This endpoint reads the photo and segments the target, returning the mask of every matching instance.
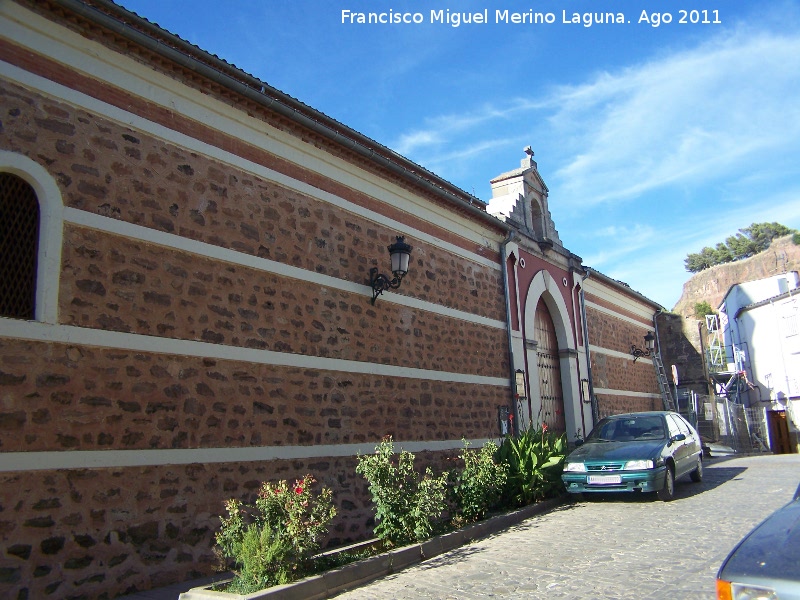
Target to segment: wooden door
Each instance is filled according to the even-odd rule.
[[[540,299],[537,305],[534,322],[534,338],[537,343],[536,348],[542,411],[540,418],[541,422],[546,423],[549,430],[558,433],[566,432],[561,376],[559,349],[555,329],[551,315],[544,301]]]
[[[777,454],[792,453],[789,435],[788,425],[785,411],[767,411],[770,432],[772,440],[772,451]]]

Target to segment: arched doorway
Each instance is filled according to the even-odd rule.
[[[558,343],[555,328],[552,317],[544,299],[540,297],[536,307],[534,321],[534,339],[536,343],[536,353],[538,370],[541,413],[540,421],[547,424],[549,430],[558,433],[564,433],[566,429],[563,392],[562,392],[560,359]]]

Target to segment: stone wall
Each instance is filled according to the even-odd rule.
[[[442,470],[464,439],[478,440],[497,436],[497,407],[510,403],[508,347],[499,248],[502,230],[425,190],[297,128],[181,71],[167,69],[186,106],[213,103],[224,124],[196,121],[123,88],[76,71],[40,52],[0,40],[0,57],[31,76],[0,80],[0,149],[34,163],[50,177],[64,207],[57,229],[63,237],[57,277],[36,283],[57,290],[58,317],[55,323],[0,321],[0,597],[108,598],[212,573],[212,539],[226,498],[252,500],[262,480],[299,478],[308,472],[333,489],[338,512],[328,540],[332,545],[370,536],[372,518],[364,481],[355,476],[356,452],[368,452],[384,435],[421,450],[420,461]],[[392,300],[383,295],[373,306],[366,283],[373,265],[387,272],[387,246],[403,232],[413,247],[409,274]],[[109,64],[129,59],[95,45],[85,58],[87,66],[99,52]],[[251,142],[227,132],[227,123],[249,123]],[[158,78],[141,70],[149,59],[145,52],[125,77]],[[55,40],[74,34],[39,21],[36,25]],[[281,156],[273,137],[295,150]],[[93,29],[84,31],[88,40],[106,36]]]
[[[586,292],[586,317],[589,336],[588,342],[593,348],[590,354],[592,383],[597,403],[597,411],[600,418],[613,414],[664,409],[660,397],[655,368],[651,358],[643,357],[635,360],[631,353],[631,343],[643,349],[645,332],[653,331],[653,323],[642,315],[655,310],[642,301],[620,297],[612,292],[613,288],[595,287],[592,292]]]
[[[400,440],[453,440],[491,437],[495,432],[496,406],[507,401],[507,390],[493,386],[246,363],[239,361],[166,355],[158,352],[141,352],[0,338],[0,391],[7,402],[0,415],[3,434],[0,447],[5,452],[124,449],[130,450],[372,443],[389,434]]]
[[[669,370],[673,364],[677,367],[679,382],[679,387],[690,389],[701,395],[709,394],[708,378],[705,374],[702,354],[686,333],[694,333],[694,339],[699,345],[698,320],[686,319],[681,315],[672,313],[664,313],[658,316],[659,336],[665,368]],[[703,323],[702,330],[706,329]]]

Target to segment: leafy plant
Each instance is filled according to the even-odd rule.
[[[715,311],[707,301],[703,301],[695,303],[694,308],[695,316],[700,319],[704,319],[706,315],[710,315],[715,314]]]
[[[399,545],[429,538],[439,523],[446,507],[446,495],[447,473],[436,478],[429,466],[422,477],[414,470],[414,455],[404,450],[395,459],[392,437],[386,437],[377,447],[374,455],[359,455],[356,471],[367,479],[375,513],[375,533],[379,538],[392,545]]]
[[[336,513],[330,489],[324,488],[315,496],[310,489],[315,480],[310,474],[290,486],[286,480],[275,483],[263,483],[253,507],[234,498],[225,503],[227,516],[220,517],[221,527],[215,538],[217,546],[216,551],[225,562],[231,565],[236,576],[229,590],[241,593],[247,593],[300,578],[308,571],[311,557],[317,550],[330,522]]]
[[[457,510],[457,514],[453,521],[455,525],[474,522],[483,518],[493,508],[499,504],[506,483],[508,467],[505,463],[496,463],[495,458],[498,448],[497,444],[490,440],[479,450],[469,450],[469,442],[464,440],[465,446],[460,456],[464,464],[464,468],[451,474],[452,485],[451,490],[451,500]]]
[[[547,425],[543,424],[539,429],[526,429],[517,439],[510,436],[506,437],[497,452],[497,461],[507,465],[508,470],[508,479],[504,494],[506,500],[511,504],[522,506],[556,495],[564,490],[560,477],[563,467],[567,445],[566,434],[555,434],[548,431]]]

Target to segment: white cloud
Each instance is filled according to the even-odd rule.
[[[439,144],[442,140],[440,133],[434,130],[417,131],[407,134],[403,134],[397,142],[393,146],[394,150],[403,155],[411,155],[416,152],[418,148]]]
[[[741,229],[755,222],[779,222],[791,228],[800,229],[800,184],[795,187],[777,192],[733,209],[723,210],[702,219],[688,219],[680,223],[671,223],[666,233],[660,232],[655,228],[637,226],[631,229],[624,227],[609,227],[598,232],[612,237],[618,234],[619,239],[632,239],[629,243],[621,244],[610,249],[590,253],[584,257],[584,263],[597,269],[609,276],[627,283],[634,289],[669,308],[677,302],[684,284],[691,274],[685,271],[684,260],[689,252],[698,252],[705,246],[713,247]]]
[[[402,135],[390,146],[401,154],[412,157],[422,149],[433,147],[426,159],[431,163],[442,164],[463,158],[463,153],[452,149],[462,134],[467,134],[472,139],[480,137],[484,127],[491,129],[491,122],[496,121],[510,121],[528,112],[543,108],[545,104],[533,102],[520,98],[510,100],[509,105],[499,108],[492,104],[487,104],[477,109],[461,114],[450,114],[427,118],[424,127]],[[472,147],[486,150],[496,148],[496,140],[485,140],[471,143]]]
[[[591,238],[590,243],[595,250],[583,257],[584,262],[588,265],[596,267],[602,267],[647,247],[652,241],[656,233],[652,226],[641,224],[629,225],[615,224],[601,228],[589,231],[585,235]]]
[[[757,161],[764,152],[790,148],[797,153],[800,130],[800,37],[774,36],[742,31],[696,48],[633,67],[616,74],[603,74],[585,85],[561,88],[555,95],[564,104],[549,120],[572,148],[580,151],[555,173],[565,200],[583,205],[630,198],[669,184],[722,178],[731,174],[750,158]]]
[[[557,189],[561,203],[585,207],[610,201],[629,200],[658,188],[733,177],[750,160],[753,166],[769,166],[777,152],[800,153],[800,37],[740,29],[688,50],[663,56],[612,73],[602,72],[585,84],[553,88],[536,101],[517,98],[503,104],[488,104],[461,114],[451,114],[425,119],[425,126],[401,136],[392,146],[420,163],[446,169],[448,163],[463,160],[465,154],[456,148],[467,137],[469,146],[487,152],[497,147],[495,139],[516,139],[545,136],[562,163],[551,177],[551,188]],[[515,135],[497,136],[497,132],[511,130]]]
[[[505,147],[517,149],[530,142],[541,144],[548,171],[543,173],[550,189],[550,207],[564,243],[592,266],[660,303],[676,302],[688,275],[683,266],[687,254],[715,244],[754,222],[775,221],[800,229],[800,182],[796,179],[800,162],[800,33],[780,34],[752,27],[742,27],[719,34],[689,49],[667,52],[618,70],[597,73],[582,84],[541,89],[536,101],[517,99],[488,103],[469,111],[428,118],[421,127],[401,137],[398,150],[458,183],[461,174],[488,173],[486,179],[514,165],[497,167],[496,155]]]

